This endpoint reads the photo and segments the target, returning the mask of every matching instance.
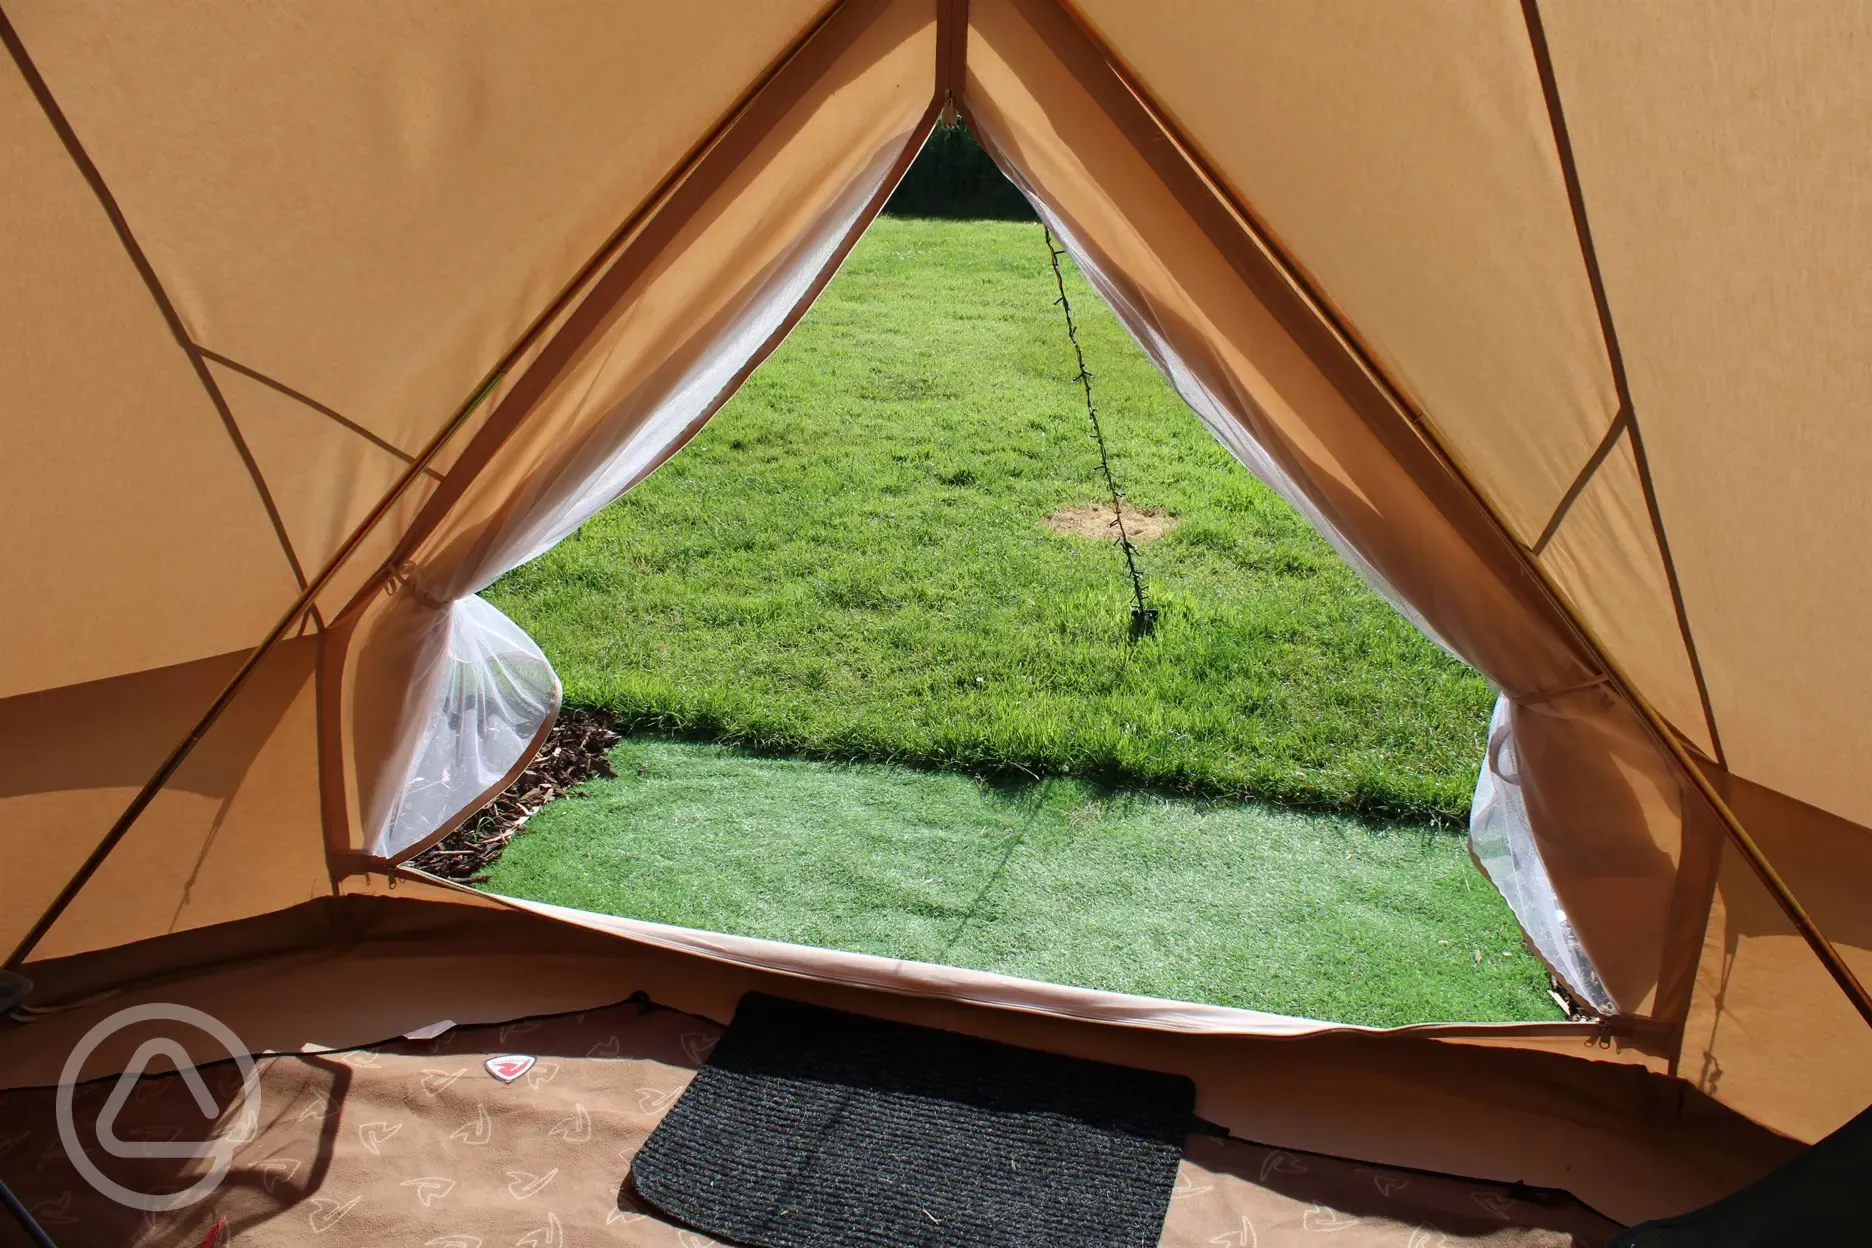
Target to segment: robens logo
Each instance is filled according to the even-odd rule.
[[[208,1197],[226,1177],[237,1145],[250,1137],[259,1111],[258,1071],[239,1037],[221,1021],[201,1011],[176,1004],[152,1003],[117,1011],[85,1033],[64,1064],[56,1100],[57,1125],[64,1150],[81,1176],[97,1191],[122,1205],[145,1212],[166,1212],[188,1207]],[[75,1087],[91,1054],[107,1039],[126,1028],[162,1022],[170,1034],[147,1039],[136,1049],[99,1110],[95,1128],[97,1147],[114,1158],[207,1161],[208,1169],[187,1188],[175,1192],[147,1193],[128,1188],[103,1173],[89,1156],[74,1122]],[[206,1138],[195,1140],[124,1140],[116,1132],[117,1120],[141,1075],[159,1055],[171,1062],[204,1117]],[[185,1028],[202,1033],[234,1060],[241,1077],[239,1099],[231,1106],[219,1107],[185,1048],[173,1037]],[[231,1125],[216,1135],[211,1130],[219,1117]],[[207,1056],[207,1060],[220,1061],[220,1053]]]

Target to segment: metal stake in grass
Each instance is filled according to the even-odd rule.
[[[1069,300],[1064,285],[1060,259],[1066,253],[1057,246],[1048,226],[1042,221],[1043,235],[1048,248],[1059,294],[1056,303],[1062,307],[1069,336],[1078,366],[1077,379],[1082,387],[1092,434],[1098,450],[1101,468],[1112,502],[1114,514],[1113,522],[1130,577],[1135,603],[1131,613],[1130,636],[1133,641],[1153,634],[1159,611],[1147,604],[1143,580],[1136,561],[1136,548],[1126,533],[1122,511],[1122,494],[1116,484],[1091,387],[1092,375],[1086,367]]]

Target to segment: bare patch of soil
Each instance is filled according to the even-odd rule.
[[[1095,541],[1117,541],[1118,535],[1111,505],[1107,503],[1094,503],[1061,508],[1046,516],[1045,522],[1054,532]],[[1124,528],[1133,545],[1141,546],[1164,536],[1175,528],[1180,518],[1161,508],[1136,508],[1126,503],[1123,509]]]
[[[434,846],[413,858],[410,865],[434,875],[471,884],[480,882],[484,872],[546,803],[576,794],[584,781],[594,775],[615,776],[606,754],[621,738],[608,711],[565,707],[535,758],[510,787]]]

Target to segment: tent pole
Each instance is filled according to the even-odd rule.
[[[1728,838],[1866,1023],[1872,1027],[1872,996],[1821,929],[1669,724],[1639,692],[1607,648],[1577,614],[1534,556],[1516,539],[1494,505],[1457,464],[1427,422],[1412,407],[1312,286],[1158,101],[1078,13],[1069,0],[1049,0],[1100,58],[1120,89],[1140,107],[1203,184],[1204,191],[1220,203],[1334,339],[1385,397],[1386,405],[1400,415],[1440,468],[1458,483],[1588,654],[1601,665],[1614,691],[1627,701],[1725,829]]]

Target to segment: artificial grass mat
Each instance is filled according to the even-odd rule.
[[[798,328],[685,450],[558,548],[500,580],[486,595],[541,643],[575,702],[606,707],[627,727],[828,758],[906,761],[967,771],[1063,775],[1458,825],[1467,814],[1494,694],[1482,677],[1438,650],[1369,589],[1298,515],[1229,456],[1172,391],[1075,270],[1067,275],[1117,474],[1135,506],[1174,512],[1178,527],[1142,551],[1152,601],[1163,611],[1154,638],[1128,645],[1129,587],[1115,546],[1049,531],[1044,519],[1058,508],[1096,502],[1104,490],[1038,224],[880,219]]]
[[[1557,1019],[1542,965],[1524,950],[1513,915],[1468,859],[1462,838],[1449,832],[1277,809],[1266,804],[1204,801],[1105,788],[1068,777],[1018,783],[894,765],[828,763],[751,755],[733,748],[660,739],[629,739],[611,754],[618,778],[589,781],[583,796],[547,805],[493,867],[484,886],[495,892],[664,923],[986,970],[1061,983],[1362,1024]]]

